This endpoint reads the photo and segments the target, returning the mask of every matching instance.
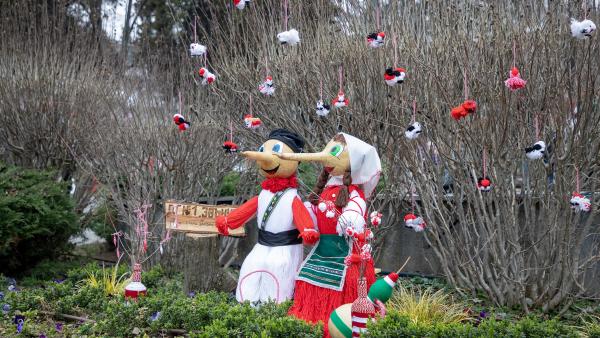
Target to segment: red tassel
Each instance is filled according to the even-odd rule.
[[[471,114],[476,112],[477,107],[477,103],[473,100],[465,100],[462,106],[468,114]]]

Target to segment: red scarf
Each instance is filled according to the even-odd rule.
[[[268,190],[273,193],[284,190],[288,188],[298,188],[298,183],[295,175],[287,178],[268,178],[263,181],[261,185],[263,189]]]

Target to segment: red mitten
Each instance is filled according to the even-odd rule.
[[[319,239],[320,235],[319,234],[316,230],[312,229],[306,229],[300,233],[299,237],[301,237],[306,245],[312,245],[316,243]]]
[[[228,236],[229,234],[227,223],[227,219],[226,216],[218,216],[215,221],[215,224],[220,234],[224,236]]]

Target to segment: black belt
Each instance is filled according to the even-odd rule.
[[[299,236],[300,232],[296,229],[291,230],[277,233],[273,233],[262,229],[258,229],[258,243],[265,246],[271,247],[291,245],[302,244],[302,240]]]

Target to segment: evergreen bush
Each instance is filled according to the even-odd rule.
[[[68,186],[66,182],[56,182],[53,171],[43,171],[10,166],[0,163],[0,265],[2,272],[11,274],[25,269],[46,258],[54,258],[68,247],[68,239],[79,230],[77,219],[72,202],[68,193]]]

